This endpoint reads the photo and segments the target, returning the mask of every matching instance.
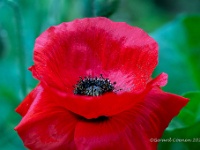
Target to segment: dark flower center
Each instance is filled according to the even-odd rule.
[[[103,78],[103,77],[101,74],[99,78],[95,77],[96,78],[91,78],[90,76],[83,79],[80,76],[80,79],[76,85],[75,84],[74,94],[80,95],[95,96],[103,95],[105,93],[109,92],[113,92],[114,88],[114,86],[112,85],[116,84],[116,82],[112,83],[107,79]]]
[[[81,117],[79,118],[82,119],[84,121],[89,122],[93,122],[91,123],[97,122],[95,123],[107,121],[109,120],[109,117],[105,116],[99,116],[98,118],[88,119]]]

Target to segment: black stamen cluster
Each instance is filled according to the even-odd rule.
[[[100,74],[100,78],[94,77],[96,78],[91,78],[90,76],[83,79],[80,76],[80,79],[76,85],[75,84],[74,94],[81,95],[94,96],[98,96],[103,94],[107,92],[112,92],[114,90],[114,86],[113,85],[117,83],[114,82],[113,84],[107,79],[103,78],[102,74],[101,76]]]

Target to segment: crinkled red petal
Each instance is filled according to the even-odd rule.
[[[72,94],[64,94],[49,87],[44,85],[39,84],[39,86],[32,91],[18,107],[16,110],[19,113],[23,116],[26,114],[34,99],[40,99],[40,101],[38,101],[38,105],[32,107],[37,107],[41,109],[39,104],[42,103],[42,107],[43,105],[43,98],[44,100],[48,97],[50,98],[46,103],[45,105],[50,105],[47,103],[53,104],[57,105],[71,111],[72,112],[81,116],[88,119],[94,118],[98,118],[100,116],[112,116],[122,112],[131,108],[136,104],[141,101],[143,101],[147,93],[151,90],[152,86],[161,86],[167,82],[167,75],[163,73],[156,78],[150,81],[145,91],[142,93],[136,94],[138,93],[126,93],[118,94],[112,93],[106,94],[102,96],[96,97],[79,96]]]
[[[26,147],[35,150],[40,150],[47,149],[52,150],[73,149],[71,150],[80,149],[96,150],[105,149],[117,149],[137,150],[139,149],[152,150],[156,149],[157,143],[151,143],[150,138],[160,138],[164,130],[167,126],[172,118],[177,115],[181,108],[186,104],[188,100],[179,96],[163,92],[159,88],[155,88],[148,93],[142,101],[138,101],[132,105],[131,103],[131,108],[112,116],[109,116],[107,120],[102,121],[82,119],[73,113],[68,111],[68,99],[64,99],[53,92],[50,91],[42,86],[38,86],[40,90],[35,97],[31,96],[29,100],[32,102],[19,125],[15,129],[22,139]],[[153,86],[165,85],[166,74],[162,74],[150,82]],[[83,109],[77,104],[77,109]],[[127,99],[121,99],[121,103]],[[96,111],[93,109],[87,108],[91,111]],[[96,103],[93,107],[97,107]],[[112,109],[112,105],[110,105],[110,109]],[[96,109],[98,111],[101,109],[97,108]]]
[[[153,86],[160,86],[167,82],[166,74],[163,73],[156,78],[150,81],[146,88],[147,89],[143,92],[138,94],[136,93],[128,93],[128,92],[120,94],[111,93],[103,95],[104,96],[95,97],[81,96],[73,95],[69,94],[63,95],[57,91],[53,91],[51,88],[47,87],[45,89],[44,94],[48,95],[54,99],[57,99],[57,103],[59,103],[68,110],[72,111],[74,113],[84,117],[88,119],[97,118],[100,116],[112,116],[122,112],[131,108],[136,104],[141,101],[143,101],[146,94],[150,91]]]
[[[148,85],[146,90],[142,93],[137,94],[133,93],[125,93],[117,95],[118,94],[113,93],[102,95],[104,96],[95,97],[79,96],[66,94],[62,94],[61,92],[53,90],[53,89],[47,86],[39,84],[24,100],[17,108],[16,111],[23,116],[25,115],[30,107],[34,100],[40,98],[41,101],[47,97],[51,98],[52,99],[48,100],[46,106],[49,103],[58,105],[74,113],[84,117],[88,119],[94,118],[98,118],[100,116],[111,116],[119,113],[129,109],[134,105],[139,102],[143,100],[147,93],[151,90],[152,86],[162,86],[166,84],[167,80],[167,76],[164,72],[156,78],[150,81]],[[32,107],[39,107],[39,105],[35,106]]]
[[[159,88],[154,88],[146,97],[144,101],[135,105],[131,109],[111,117],[106,120],[97,122],[87,121],[82,121],[78,123],[75,132],[75,142],[78,149],[96,150],[100,150],[102,149],[106,150],[115,149],[138,150],[153,150],[157,149],[157,143],[150,142],[151,138],[160,138],[163,132],[168,125],[172,118],[178,114],[181,108],[185,106],[188,100],[182,97],[175,95],[163,92]]]
[[[136,27],[131,27],[125,23],[115,22],[105,18],[98,17],[96,18],[92,18],[78,19],[74,21],[60,24],[60,25],[51,27],[38,37],[34,49],[34,65],[30,69],[35,77],[53,87],[66,92],[73,92],[73,87],[78,81],[80,76],[84,77],[89,75],[98,77],[101,73],[105,78],[109,78],[113,82],[117,82],[116,86],[123,89],[125,91],[142,91],[150,77],[157,63],[158,51],[157,43],[147,34],[143,30]]]
[[[35,97],[32,104],[29,108],[27,112],[19,124],[15,129],[16,130],[23,141],[25,146],[32,150],[46,150],[44,149],[53,150],[61,150],[68,149],[73,150],[75,149],[74,136],[74,131],[78,120],[76,116],[67,110],[62,107],[61,107],[55,103],[52,103],[51,98],[47,96],[46,94],[44,98],[41,93],[36,97]]]
[[[21,103],[16,109],[16,113],[17,112],[22,116],[24,116],[27,112],[34,100],[34,98],[35,100],[37,96],[40,95],[40,94],[43,90],[42,86],[39,84],[36,88],[31,91]]]

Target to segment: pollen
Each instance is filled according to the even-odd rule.
[[[74,93],[74,94],[78,95],[95,96],[99,96],[104,94],[108,92],[113,92],[114,90],[114,86],[116,83],[117,82],[112,83],[108,80],[110,79],[104,78],[101,74],[100,77],[95,77],[93,78],[89,76],[90,77],[84,77],[84,80],[81,76],[80,79],[75,86]]]

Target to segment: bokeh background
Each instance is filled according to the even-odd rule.
[[[164,90],[190,98],[190,102],[172,122],[163,135],[163,139],[175,138],[182,139],[190,139],[192,142],[160,142],[158,150],[199,150],[200,144],[200,0],[0,0],[0,150],[25,150],[23,144],[16,133],[13,128],[17,125],[21,118],[14,110],[23,99],[28,92],[38,83],[33,79],[31,73],[26,69],[33,64],[32,58],[34,42],[37,36],[49,27],[64,22],[73,20],[77,18],[100,16],[104,16],[116,21],[123,21],[133,26],[137,26],[143,29],[156,39],[159,44],[160,49],[159,54],[159,64],[153,75],[155,76],[162,72],[169,73],[169,81]]]

